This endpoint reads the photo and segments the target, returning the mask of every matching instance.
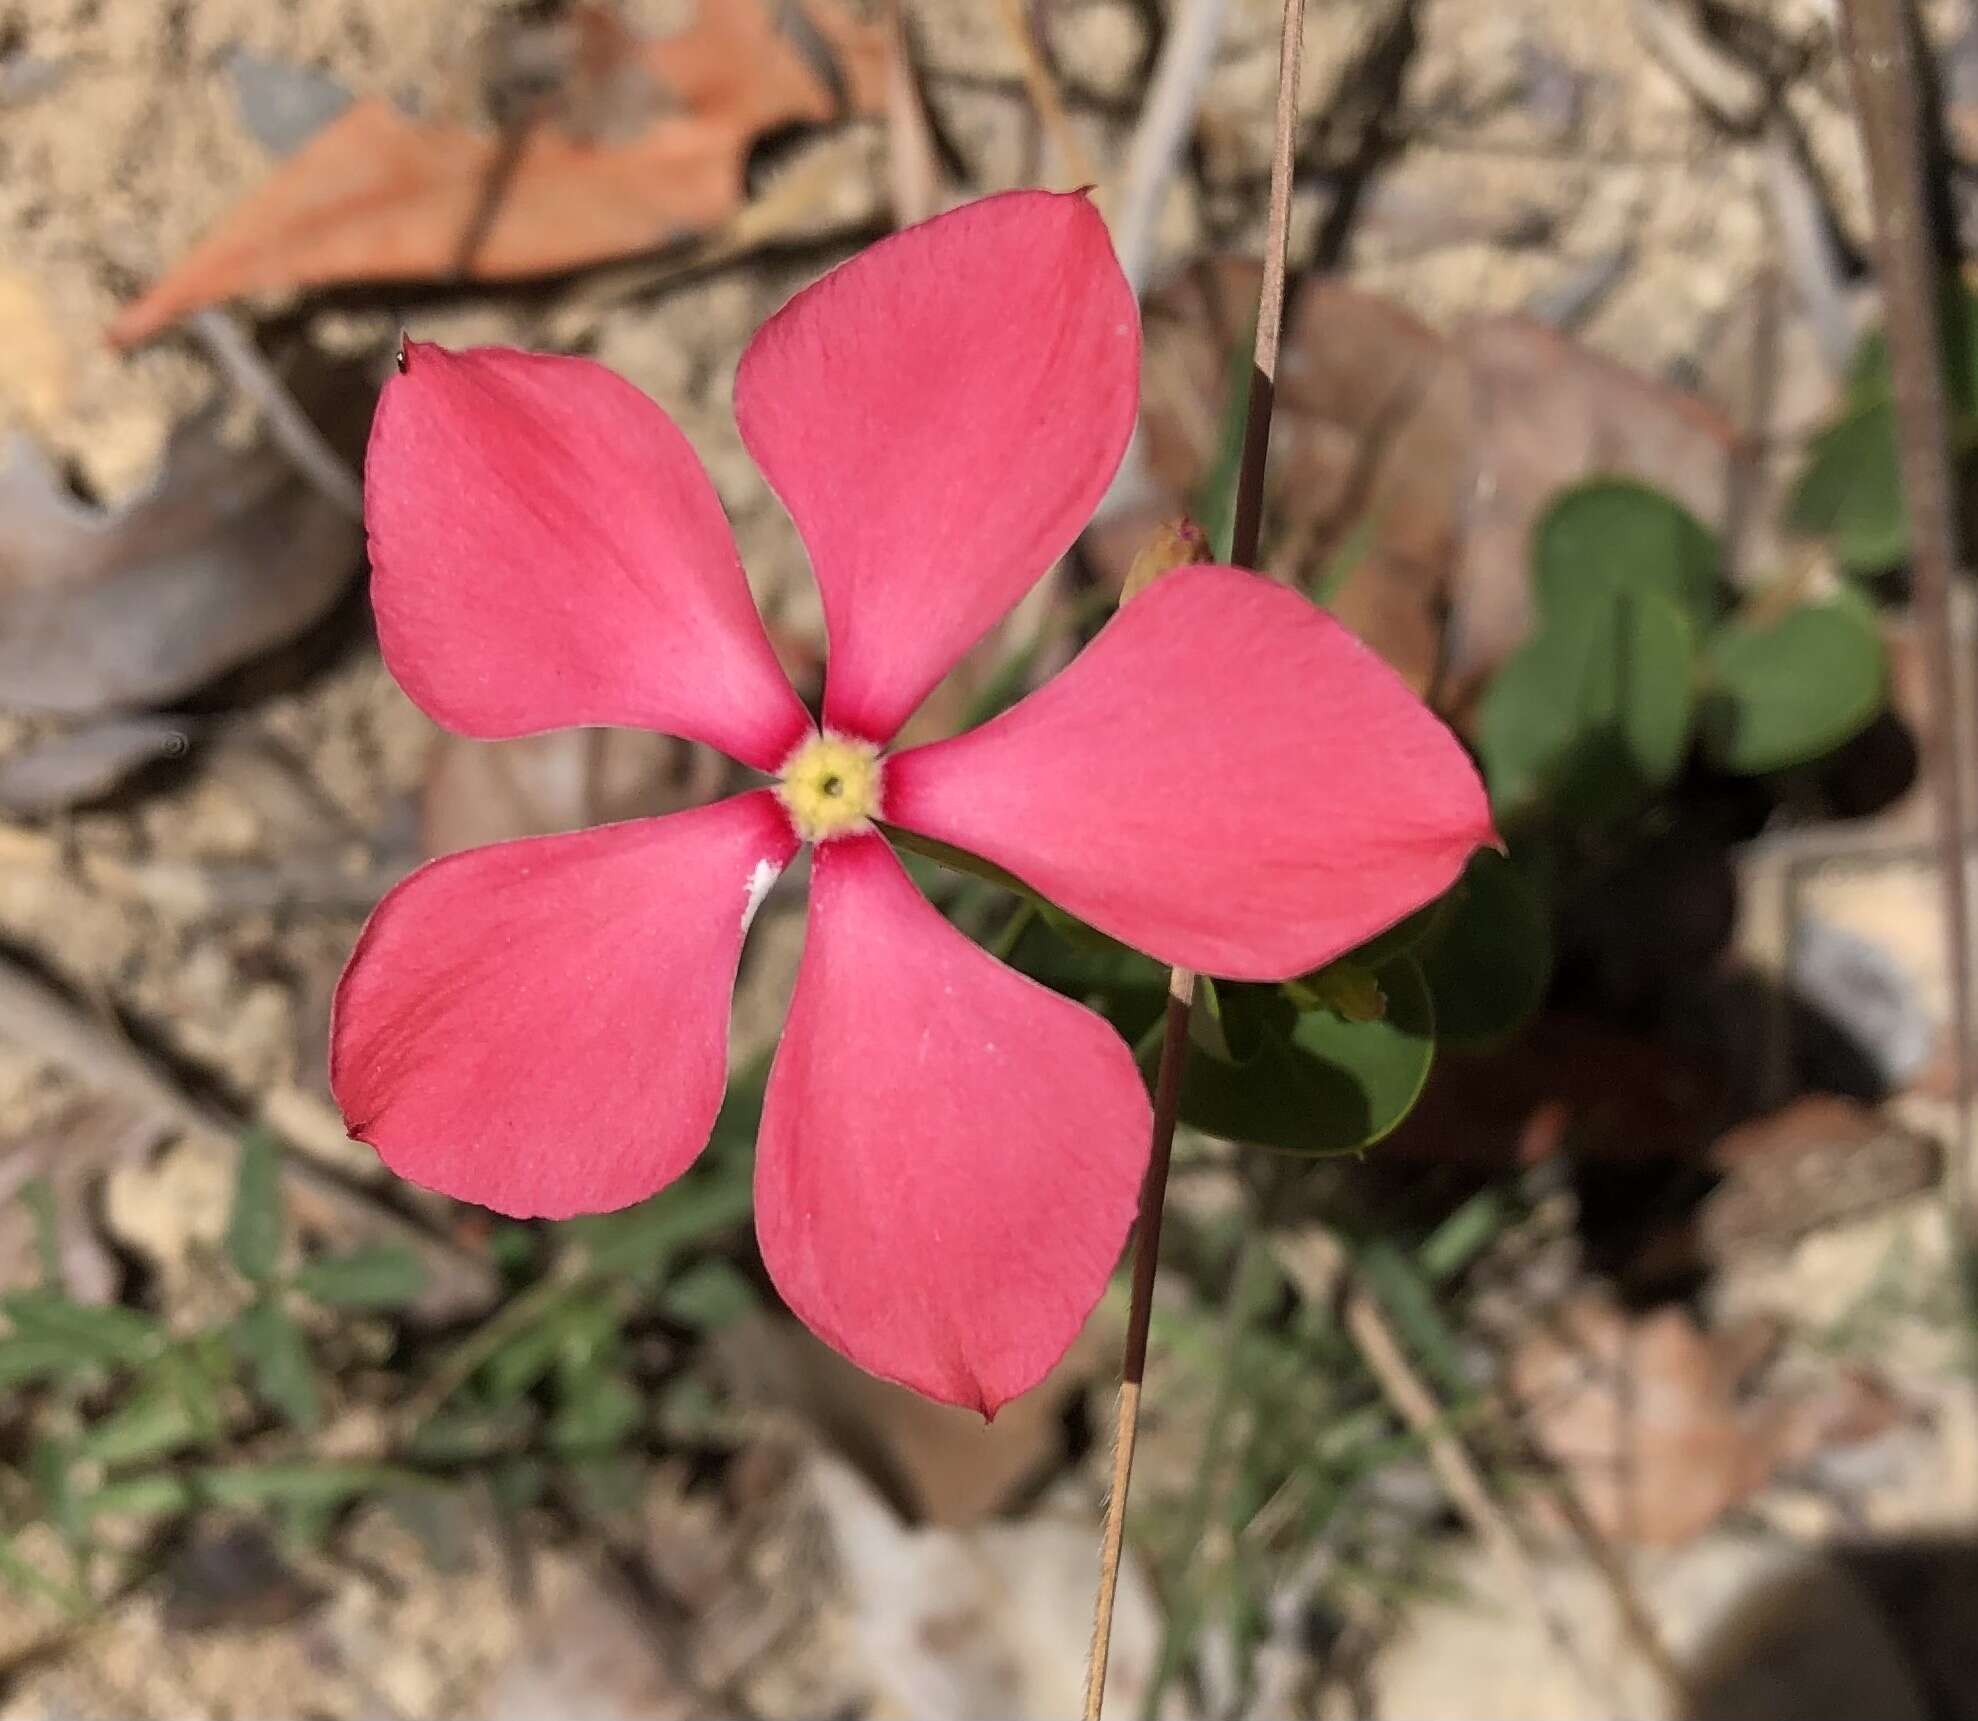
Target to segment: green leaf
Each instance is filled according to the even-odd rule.
[[[154,1366],[133,1396],[102,1420],[91,1426],[78,1441],[77,1456],[111,1466],[166,1457],[213,1436],[221,1420],[214,1388],[201,1371],[177,1356],[169,1355]]]
[[[1365,969],[1377,969],[1398,956],[1405,954],[1419,954],[1437,931],[1448,910],[1450,896],[1445,894],[1338,959]],[[1301,978],[1311,980],[1323,969]]]
[[[1029,897],[1042,903],[1042,899],[1028,886],[1000,867],[947,843],[891,825],[884,825],[885,834],[897,847],[943,866],[949,870],[993,884],[1016,895]]]
[[[107,1482],[80,1498],[77,1509],[87,1521],[106,1516],[144,1518],[175,1517],[191,1510],[196,1502],[192,1485],[186,1477],[173,1473],[150,1473]]]
[[[415,1301],[424,1289],[427,1275],[424,1263],[412,1252],[396,1245],[373,1244],[340,1256],[315,1258],[300,1269],[295,1278],[296,1287],[319,1302],[335,1307],[359,1309],[389,1309],[403,1307]]]
[[[759,1300],[749,1280],[729,1262],[711,1258],[694,1265],[668,1286],[660,1300],[660,1309],[668,1317],[698,1331],[712,1331],[728,1325],[756,1309]]]
[[[272,1293],[252,1304],[235,1322],[229,1332],[234,1347],[251,1373],[256,1393],[298,1428],[312,1429],[320,1419],[320,1402],[313,1362],[305,1338]]]
[[[1071,943],[1047,924],[1032,924],[1009,955],[1010,964],[1040,983],[1105,1015],[1131,1044],[1135,1044],[1164,1016],[1169,982],[1167,968],[1148,957],[1108,940]]]
[[[1214,560],[1226,562],[1231,558],[1236,509],[1255,368],[1255,326],[1233,346],[1226,362],[1226,386],[1218,424],[1215,454],[1188,510],[1205,532]]]
[[[1474,1388],[1463,1365],[1461,1346],[1437,1303],[1432,1287],[1417,1263],[1385,1240],[1374,1240],[1355,1251],[1355,1262],[1369,1288],[1436,1385],[1445,1401],[1467,1399]]]
[[[1372,1022],[1385,1015],[1386,1001],[1374,970],[1352,961],[1340,960],[1309,976],[1284,983],[1283,990],[1300,1010],[1326,1009],[1347,1022]]]
[[[1828,540],[1843,567],[1855,573],[1878,573],[1899,565],[1908,557],[1909,536],[1898,465],[1895,413],[1886,396],[1849,412],[1815,438],[1786,506],[1786,523],[1795,531]]]
[[[523,1457],[503,1461],[494,1465],[487,1473],[487,1487],[496,1512],[506,1517],[524,1511],[538,1503],[547,1491],[549,1473],[546,1466],[538,1459]]]
[[[1515,1029],[1539,1010],[1553,971],[1551,925],[1542,902],[1519,867],[1497,851],[1486,849],[1475,853],[1449,897],[1450,912],[1419,958],[1434,1000],[1438,1036],[1447,1044],[1493,1041]]]
[[[234,1201],[226,1237],[226,1252],[242,1276],[258,1284],[274,1276],[278,1263],[284,1226],[280,1180],[280,1150],[273,1138],[257,1130],[243,1140],[239,1157]]]
[[[1708,689],[1701,732],[1707,754],[1721,769],[1746,774],[1774,771],[1821,756],[1862,730],[1882,708],[1886,673],[1882,645],[1872,615],[1862,603],[1845,601],[1797,608],[1769,624],[1727,623],[1706,638],[1704,655]]]
[[[88,1358],[80,1356],[62,1340],[45,1337],[0,1338],[0,1390],[46,1379],[68,1377],[95,1367]]]
[[[1502,1190],[1487,1186],[1446,1216],[1422,1242],[1415,1259],[1423,1275],[1431,1284],[1440,1285],[1453,1280],[1505,1232],[1515,1216]]]
[[[617,1448],[641,1423],[644,1403],[634,1384],[614,1370],[585,1371],[564,1383],[561,1403],[549,1427],[551,1443],[563,1453],[601,1453]]]
[[[1939,307],[1945,362],[1945,380],[1953,413],[1967,418],[1978,412],[1978,297],[1955,268],[1944,271]],[[1862,338],[1850,364],[1845,393],[1849,407],[1857,409],[1893,398],[1893,378],[1885,330],[1876,327]]]
[[[28,1470],[43,1516],[59,1533],[72,1551],[80,1551],[85,1541],[85,1519],[72,1483],[73,1452],[68,1445],[51,1439],[36,1439],[30,1448]]]
[[[1696,697],[1695,648],[1690,628],[1679,608],[1651,592],[1608,593],[1605,601],[1580,601],[1542,619],[1538,633],[1507,660],[1486,691],[1479,710],[1478,743],[1494,806],[1507,816],[1543,800],[1565,818],[1599,822],[1613,819],[1674,776],[1686,753]]]
[[[560,1232],[587,1249],[594,1269],[601,1273],[660,1271],[671,1255],[683,1247],[722,1238],[747,1219],[752,1207],[752,1188],[737,1178],[696,1174],[639,1205],[614,1214],[561,1222]]]
[[[501,1406],[513,1403],[537,1385],[562,1360],[592,1356],[609,1343],[616,1334],[619,1318],[615,1304],[608,1297],[572,1297],[556,1304],[537,1322],[512,1338],[490,1357],[483,1371],[490,1403]]]
[[[1241,1068],[1201,1057],[1190,1060],[1183,1079],[1180,1114],[1191,1125],[1212,1134],[1293,1152],[1317,1154],[1351,1152],[1381,1138],[1405,1117],[1419,1095],[1434,1056],[1434,1009],[1418,964],[1404,956],[1383,967],[1376,976],[1388,1007],[1380,1020],[1352,1023],[1325,1009],[1298,1013],[1272,988],[1240,989],[1268,1000],[1259,1052]]]
[[[29,1213],[33,1226],[36,1251],[44,1288],[52,1292],[64,1291],[63,1268],[55,1190],[51,1180],[46,1175],[37,1175],[23,1184],[18,1198]]]
[[[527,1442],[537,1426],[537,1415],[532,1405],[521,1403],[499,1408],[477,1405],[441,1410],[427,1419],[414,1432],[408,1444],[408,1455],[425,1464],[474,1464],[497,1454],[510,1452]]]
[[[565,1466],[564,1479],[584,1512],[605,1521],[634,1518],[647,1494],[648,1470],[638,1454],[627,1452],[574,1455]]]
[[[163,1329],[149,1315],[119,1306],[92,1306],[77,1304],[55,1291],[39,1290],[13,1293],[0,1298],[0,1312],[5,1312],[20,1340],[43,1339],[68,1348],[76,1362],[116,1366],[136,1366],[161,1355],[167,1342]]]
[[[412,1470],[376,1463],[323,1461],[211,1467],[195,1472],[192,1479],[197,1494],[216,1505],[251,1508],[271,1506],[311,1508],[335,1507],[362,1496],[403,1489],[430,1490],[440,1485]]]
[[[1648,595],[1673,606],[1699,631],[1712,623],[1721,607],[1719,546],[1712,534],[1677,502],[1653,488],[1629,480],[1596,479],[1567,488],[1556,497],[1533,530],[1534,599],[1545,618],[1557,618],[1588,604],[1604,608],[1617,597]]]

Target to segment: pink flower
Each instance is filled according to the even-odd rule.
[[[814,843],[808,942],[763,1109],[755,1177],[761,1255],[782,1297],[822,1338],[874,1373],[987,1414],[1037,1381],[1063,1352],[1101,1293],[1132,1221],[1148,1148],[1149,1103],[1129,1049],[1102,1018],[997,963],[916,893],[877,820],[973,851],[1128,945],[1211,974],[1268,981],[1304,972],[1365,940],[1447,888],[1491,829],[1483,790],[1462,748],[1372,653],[1297,593],[1234,567],[1177,570],[1125,607],[1057,679],[971,734],[889,755],[884,748],[938,680],[1077,538],[1117,466],[1136,418],[1139,341],[1135,303],[1087,198],[1022,192],[988,198],[884,240],[791,299],[747,348],[734,390],[742,439],[798,525],[822,591],[830,652],[820,731],[771,655],[714,489],[676,426],[633,387],[587,360],[411,344],[380,402],[365,473],[376,614],[385,659],[407,694],[441,725],[483,738],[594,724],[649,727],[711,744],[778,781],[695,811],[454,854],[422,868],[385,897],[360,938],[335,1002],[331,1080],[351,1130],[412,1182],[513,1215],[562,1216],[624,1207],[677,1179],[704,1146],[724,1091],[729,998],[750,916],[804,841]]]

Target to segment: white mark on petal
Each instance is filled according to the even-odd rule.
[[[760,906],[782,870],[767,859],[758,859],[747,881],[745,903],[741,919],[742,931],[745,937]]]

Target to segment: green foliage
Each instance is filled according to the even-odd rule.
[[[1320,1155],[1353,1151],[1379,1140],[1407,1114],[1425,1083],[1435,1049],[1435,1007],[1416,959],[1403,954],[1372,974],[1383,1004],[1378,1015],[1345,1014],[1328,1001],[1300,1011],[1277,987],[1220,986],[1224,1017],[1239,1020],[1239,1042],[1253,1049],[1240,1063],[1210,1056],[1191,1059],[1183,1075],[1181,1115],[1194,1126],[1210,1133],[1291,1152]],[[1151,1047],[1146,1058],[1149,1068],[1159,1052]]]
[[[1897,566],[1908,554],[1908,529],[1898,470],[1895,418],[1892,403],[1884,396],[1853,408],[1815,439],[1787,505],[1787,523],[1798,532],[1828,540],[1843,567],[1854,573],[1878,573]]]
[[[1647,486],[1629,480],[1595,479],[1563,490],[1540,520],[1533,537],[1533,589],[1541,612],[1550,618],[1604,608],[1617,601],[1651,596],[1676,609],[1699,633],[1710,625],[1720,607],[1718,546],[1710,533],[1675,501]]]
[[[1421,957],[1424,975],[1435,1001],[1438,1037],[1450,1045],[1494,1042],[1518,1028],[1539,1010],[1550,980],[1552,961],[1550,924],[1544,903],[1520,866],[1494,850],[1483,850],[1474,855],[1458,883],[1443,900],[1448,909]]]
[[[371,1245],[338,1257],[320,1257],[306,1264],[295,1276],[296,1287],[317,1301],[333,1307],[376,1310],[404,1308],[414,1302],[425,1288],[426,1272],[423,1263],[407,1249],[389,1245]]]
[[[248,1369],[258,1396],[298,1428],[313,1429],[320,1419],[320,1399],[313,1364],[305,1338],[276,1295],[262,1295],[236,1320],[228,1334],[240,1359]]]
[[[129,1397],[80,1436],[75,1445],[76,1456],[111,1467],[159,1459],[216,1438],[225,1423],[220,1393],[227,1374],[207,1348],[169,1351],[140,1375]]]
[[[1597,823],[1617,816],[1673,777],[1683,759],[1694,707],[1696,639],[1714,612],[1716,550],[1705,530],[1672,501],[1638,485],[1601,481],[1564,492],[1542,520],[1534,535],[1534,632],[1493,678],[1479,711],[1478,742],[1494,804],[1505,817],[1544,799],[1569,818]]]
[[[659,1298],[659,1307],[666,1316],[696,1331],[713,1331],[730,1325],[760,1306],[753,1285],[729,1262],[712,1257],[686,1270]]]
[[[167,1339],[157,1322],[144,1313],[118,1306],[99,1307],[76,1304],[51,1289],[0,1295],[0,1313],[5,1313],[19,1342],[39,1341],[65,1351],[74,1366],[98,1365],[106,1367],[134,1366],[151,1360],[163,1352]]]
[[[19,1199],[29,1212],[33,1227],[36,1252],[44,1287],[51,1291],[63,1290],[63,1261],[58,1229],[55,1192],[51,1180],[44,1175],[31,1178],[21,1189]]]
[[[1191,512],[1205,533],[1213,558],[1222,563],[1231,559],[1237,499],[1255,370],[1255,326],[1232,347],[1226,362],[1226,386],[1216,434],[1216,449],[1209,469],[1193,497]]]
[[[625,1502],[642,1490],[661,1397],[685,1403],[676,1371],[655,1382],[679,1329],[709,1330],[743,1315],[755,1302],[748,1275],[707,1251],[734,1236],[748,1209],[750,1158],[767,1072],[766,1060],[735,1077],[708,1149],[694,1173],[649,1204],[602,1220],[505,1228],[509,1294],[465,1337],[424,1333],[408,1318],[427,1277],[421,1257],[401,1244],[368,1244],[285,1268],[286,1232],[279,1143],[262,1136],[242,1144],[224,1254],[249,1293],[243,1307],[184,1337],[138,1308],[80,1306],[54,1286],[0,1295],[0,1386],[38,1389],[8,1403],[24,1420],[24,1474],[37,1514],[61,1531],[83,1580],[103,1565],[105,1523],[176,1518],[215,1507],[267,1513],[286,1540],[313,1543],[332,1533],[349,1503],[371,1498],[408,1518],[441,1522],[443,1492],[482,1476],[510,1511],[548,1499]],[[309,1456],[309,1440],[351,1393],[374,1394],[392,1374],[335,1375],[342,1344],[317,1345],[325,1311],[364,1311],[360,1353],[384,1330],[407,1395],[402,1405],[372,1403],[391,1431],[390,1449],[379,1462],[325,1462]],[[0,1543],[0,1583],[52,1597],[71,1590]],[[696,1437],[713,1440],[734,1426],[704,1385]]]
[[[1872,615],[1863,601],[1849,596],[1833,602],[1791,609],[1774,621],[1734,621],[1715,631],[1708,644],[1705,663],[1708,686],[1702,733],[1706,753],[1723,770],[1744,773],[1772,772],[1830,750],[1863,728],[1880,709],[1885,695],[1883,653]]]
[[[234,1266],[246,1278],[259,1284],[273,1277],[279,1261],[284,1223],[280,1185],[280,1148],[271,1136],[256,1131],[242,1142],[238,1164],[234,1200],[226,1236],[227,1253]]]
[[[1876,574],[1897,567],[1909,554],[1908,524],[1900,485],[1891,374],[1885,337],[1878,330],[1864,339],[1852,365],[1842,409],[1834,422],[1814,440],[1787,505],[1787,523],[1800,532],[1829,540],[1841,565],[1851,573]],[[1957,273],[1948,273],[1942,285],[1940,313],[1944,342],[1944,372],[1954,448],[1963,456],[1978,439],[1978,297]]]
[[[1669,499],[1637,485],[1600,480],[1571,489],[1556,500],[1534,535],[1534,632],[1494,677],[1481,702],[1477,737],[1494,805],[1507,822],[1537,816],[1566,825],[1602,826],[1633,814],[1674,778],[1698,740],[1719,768],[1746,773],[1773,771],[1820,756],[1863,727],[1880,708],[1883,678],[1880,639],[1864,606],[1852,599],[1792,607],[1762,622],[1745,615],[1722,616],[1717,546],[1704,528]]]

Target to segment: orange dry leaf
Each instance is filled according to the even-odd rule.
[[[763,0],[705,0],[692,26],[673,36],[625,45],[635,68],[657,86],[651,121],[629,139],[602,138],[566,117],[539,117],[510,139],[447,121],[415,119],[384,100],[360,101],[309,141],[157,284],[113,321],[108,336],[117,346],[140,342],[194,309],[255,293],[359,281],[520,278],[553,273],[654,248],[713,228],[743,202],[746,154],[758,138],[783,126],[832,119],[835,99]],[[836,53],[852,110],[871,114],[881,107],[886,53],[883,33],[849,19],[834,0],[804,0],[805,21]]]

